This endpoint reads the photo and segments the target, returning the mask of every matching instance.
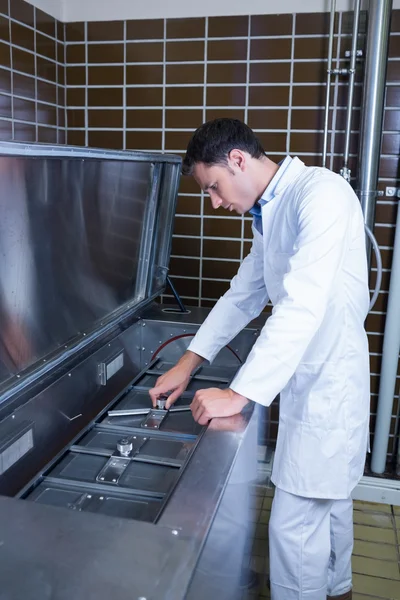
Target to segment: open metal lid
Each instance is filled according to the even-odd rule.
[[[0,143],[0,346],[0,394],[28,369],[32,370],[52,356],[88,338],[129,311],[140,311],[164,290],[168,267],[177,192],[181,169],[181,160],[179,156],[133,152],[118,152],[36,144]]]

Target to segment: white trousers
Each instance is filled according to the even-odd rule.
[[[352,499],[342,500],[329,500],[311,499],[293,495],[276,488],[274,497],[269,527],[271,600],[326,600],[326,596],[337,596],[349,591],[352,586],[351,558],[353,547],[353,510]]]

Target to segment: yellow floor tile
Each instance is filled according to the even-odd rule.
[[[400,506],[393,506],[394,514],[398,516],[400,516]]]
[[[395,517],[397,529],[400,530],[400,516],[397,516]]]
[[[254,509],[249,511],[248,520],[253,523],[255,523],[259,521],[262,511],[259,509]]]
[[[263,524],[267,524],[269,523],[270,515],[270,510],[262,510],[259,518],[259,522]]]
[[[375,527],[366,526],[362,525],[354,525],[354,533],[355,539],[361,540],[365,540],[375,542],[381,542],[391,544],[396,544],[396,540],[394,530],[387,529]]]
[[[356,500],[353,504],[355,510],[367,511],[385,513],[391,514],[391,506],[387,504],[381,504],[370,502]]]
[[[366,525],[384,528],[392,529],[393,527],[392,517],[391,514],[376,513],[372,513],[359,511],[354,511],[354,524]]]
[[[257,496],[256,495],[254,504],[255,508],[260,509],[261,509],[264,501],[264,497],[262,496]]]
[[[354,556],[352,560],[353,573],[368,575],[400,581],[399,562],[391,561],[378,560],[374,558],[369,558]]]
[[[269,552],[268,543],[266,540],[255,539],[253,546],[252,551],[253,556],[261,557],[265,557],[268,556],[268,550]]]
[[[275,488],[265,488],[265,497],[272,497],[274,496]]]
[[[400,600],[400,587],[399,582],[371,576],[354,574],[353,579],[354,592],[371,596],[374,598],[386,598],[392,600]]]
[[[264,524],[257,524],[255,535],[256,538],[258,539],[267,540],[268,538],[268,526]]]
[[[253,494],[251,495],[264,497],[266,494],[266,488],[262,486],[260,486],[254,485],[253,487],[252,485],[251,492]]]
[[[354,545],[353,556],[361,556],[378,559],[396,561],[398,557],[397,550],[395,545],[383,544],[379,544],[372,542],[359,540],[355,540]]]
[[[272,506],[273,497],[267,497],[265,498],[264,499],[262,508],[270,510]]]

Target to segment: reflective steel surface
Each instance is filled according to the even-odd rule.
[[[190,411],[169,414],[159,430],[145,430],[142,426],[144,414],[110,419],[107,409],[116,407],[135,408],[150,407],[148,388],[157,371],[164,371],[175,358],[174,342],[163,349],[157,362],[147,360],[147,348],[154,350],[152,337],[159,343],[170,337],[169,327],[187,331],[188,324],[159,321],[139,321],[77,365],[38,395],[21,405],[0,423],[1,437],[19,441],[28,428],[32,432],[33,448],[0,476],[0,493],[17,494],[22,500],[0,498],[0,559],[1,598],[35,600],[40,597],[55,600],[99,598],[144,598],[158,600],[203,600],[209,598],[241,600],[243,591],[239,582],[244,553],[252,537],[253,526],[249,516],[249,487],[256,477],[257,417],[252,405],[235,417],[213,420],[207,429],[195,427]],[[240,365],[222,352],[213,365],[204,365],[192,380],[205,387],[214,386],[216,376],[226,384]],[[103,383],[99,377],[98,364],[113,365],[123,351],[123,367]],[[258,331],[248,327],[234,346],[244,358]],[[191,327],[195,328],[205,318],[205,312],[197,311],[198,321],[190,314]],[[190,402],[193,392],[188,391],[179,401],[179,407]],[[139,375],[139,363],[145,366]]]
[[[128,154],[127,159],[109,160],[106,153],[89,153],[75,158],[71,151],[43,157],[43,148],[35,155],[36,147],[30,147],[27,156],[13,154],[16,144],[0,144],[0,153],[0,307],[0,383],[58,349],[64,348],[64,344],[101,324],[102,320],[128,302],[132,305],[146,298],[149,292],[160,293],[164,285],[169,254],[156,249],[164,246],[165,235],[170,238],[180,166],[179,161],[169,163],[159,157]],[[169,184],[168,190],[163,189],[162,180]],[[164,216],[163,224],[158,217],[160,211]],[[171,177],[176,185],[171,187]]]

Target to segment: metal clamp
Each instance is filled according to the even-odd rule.
[[[147,440],[147,438],[138,438],[136,436],[135,436],[121,438],[117,443],[117,447],[113,454],[101,470],[95,479],[100,483],[105,483],[118,484],[120,478],[137,453]]]

